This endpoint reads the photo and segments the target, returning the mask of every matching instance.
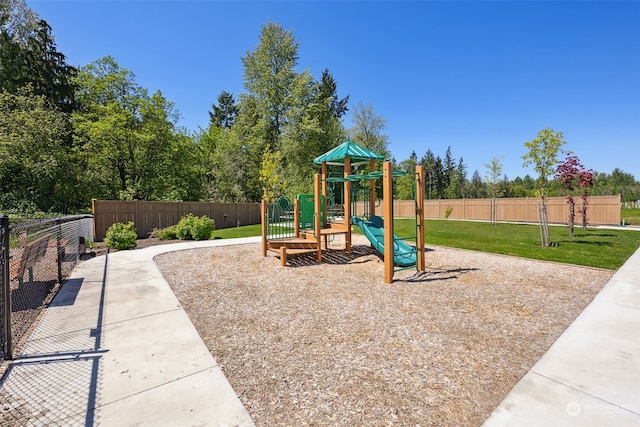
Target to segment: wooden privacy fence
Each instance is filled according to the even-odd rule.
[[[115,223],[126,223],[130,221],[134,221],[139,238],[147,237],[153,229],[160,229],[177,224],[182,217],[190,213],[196,216],[207,216],[215,221],[216,229],[228,228],[243,225],[259,224],[261,220],[260,215],[260,203],[220,203],[198,202],[166,202],[144,201],[110,201],[93,199],[92,204],[94,219],[94,237],[96,241],[103,241],[108,227]]]
[[[155,228],[160,229],[176,224],[181,218],[189,213],[198,216],[205,215],[210,218],[214,219],[217,229],[261,223],[259,203],[168,202],[93,200],[94,234],[96,241],[102,241],[108,227],[114,223],[134,221],[139,238],[145,238]],[[491,221],[491,199],[442,199],[438,200],[425,200],[425,218],[437,219],[446,218],[453,219]],[[538,210],[539,198],[496,198],[496,221],[525,222],[538,223]],[[619,225],[621,221],[621,199],[619,194],[614,196],[589,196],[587,215],[589,225]],[[552,197],[547,199],[548,218],[550,223],[567,223],[568,209],[565,197]],[[399,217],[414,217],[414,201],[394,201],[394,216]],[[576,197],[576,225],[581,224],[581,217],[577,212],[581,207],[582,199]],[[355,212],[364,212],[363,203],[359,202]],[[382,203],[378,203],[376,214],[382,216]]]
[[[491,221],[491,199],[441,199],[439,200],[425,200],[425,218],[437,219],[446,218],[449,210],[448,219]],[[540,198],[496,198],[496,221],[521,222],[538,223],[538,206],[540,202]],[[588,201],[587,217],[589,225],[619,225],[621,221],[621,199],[619,194],[614,196],[589,196]],[[552,197],[547,199],[547,205],[548,219],[550,223],[566,224],[568,220],[568,207],[566,197]],[[394,201],[394,217],[414,217],[414,201]],[[581,224],[581,216],[578,212],[582,205],[582,201],[579,196],[574,198],[576,215],[575,221],[577,226]],[[382,204],[376,207],[376,215],[382,215]],[[359,206],[357,212],[362,212],[363,208]]]

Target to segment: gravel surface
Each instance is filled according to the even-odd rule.
[[[588,304],[614,273],[610,271],[432,246],[426,250],[426,273],[407,270],[396,273],[394,284],[384,284],[384,263],[361,236],[354,235],[353,255],[350,259],[339,249],[343,243],[335,241],[326,261],[318,265],[310,255],[289,258],[291,265],[283,268],[274,253],[263,258],[259,244],[188,250],[160,255],[154,259],[257,426],[342,425],[346,426],[415,425],[427,426],[480,425],[512,388]]]

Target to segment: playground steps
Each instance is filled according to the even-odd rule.
[[[276,252],[280,254],[281,263],[282,267],[286,265],[287,255],[293,255],[318,252],[317,242],[308,238],[288,238],[286,239],[282,239],[270,240],[267,244],[267,249]]]

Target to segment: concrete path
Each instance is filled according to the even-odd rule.
[[[640,426],[640,249],[638,249],[614,275],[592,302],[557,340],[548,351],[518,383],[484,423],[484,427],[514,426]]]
[[[10,367],[0,390],[5,414],[15,414],[10,420],[16,425],[113,426],[252,426],[253,422],[153,261],[157,254],[192,248],[260,242],[260,237],[163,245],[109,254],[79,264],[52,303],[21,353]],[[579,426],[640,425],[640,248],[612,278],[594,300],[486,420],[485,426],[572,425]],[[10,412],[4,402],[12,402]]]
[[[4,410],[4,421],[10,425],[59,426],[252,426],[253,422],[153,261],[155,254],[192,248],[260,242],[260,237],[162,245],[112,253],[80,263],[55,298],[21,353],[11,365],[2,385],[3,401],[12,401],[13,411]]]

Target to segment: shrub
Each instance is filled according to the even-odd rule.
[[[187,240],[203,240],[210,239],[212,233],[215,229],[215,222],[211,219],[205,216],[197,217],[190,213],[182,218],[175,227],[175,230],[177,238]]]
[[[453,207],[449,206],[448,206],[445,212],[445,219],[448,219],[451,214],[453,210]]]
[[[177,227],[178,226],[174,225],[158,230],[154,233],[159,239],[164,240],[174,240],[178,238],[177,236],[176,229]]]
[[[133,222],[128,222],[127,224],[121,223],[114,223],[107,229],[106,236],[104,240],[107,247],[111,249],[122,250],[135,248],[137,245],[136,241],[137,239],[137,233]]]

